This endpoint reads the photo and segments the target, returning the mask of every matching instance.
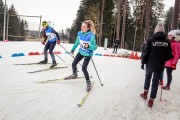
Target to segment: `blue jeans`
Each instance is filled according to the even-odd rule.
[[[151,68],[147,67],[146,66],[146,70],[145,79],[144,88],[145,90],[149,90],[150,85],[151,81],[151,77],[152,79],[152,85],[150,97],[151,99],[155,99],[156,97],[156,95],[157,93],[159,80],[162,74],[162,71],[158,72],[154,72]],[[153,79],[152,77],[153,74]]]

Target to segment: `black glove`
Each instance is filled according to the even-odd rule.
[[[142,64],[141,67],[141,69],[145,70],[144,69],[144,64]]]
[[[74,54],[74,52],[75,51],[71,50],[71,54]]]

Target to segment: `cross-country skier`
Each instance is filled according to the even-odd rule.
[[[78,52],[74,59],[73,63],[72,64],[72,68],[73,74],[65,78],[68,79],[73,79],[77,78],[77,65],[84,57],[84,61],[82,66],[82,70],[84,74],[86,80],[87,86],[86,90],[89,92],[91,89],[91,82],[89,76],[89,74],[87,70],[87,67],[93,54],[93,51],[97,49],[97,47],[95,37],[95,31],[96,33],[93,22],[91,20],[87,20],[83,22],[81,26],[81,31],[78,32],[75,44],[74,45],[72,48],[71,53],[74,54],[74,52],[78,46],[79,44],[80,46],[79,50]]]
[[[43,32],[44,40],[42,43],[44,46],[45,44],[44,51],[44,60],[39,62],[39,63],[46,64],[48,61],[48,56],[47,52],[49,49],[50,56],[51,54],[52,62],[51,68],[55,66],[57,66],[57,65],[53,51],[55,47],[56,43],[59,44],[60,44],[60,38],[57,32],[51,27],[50,28],[48,22],[44,21],[42,23],[43,28]],[[47,44],[46,42],[47,40]]]
[[[172,81],[172,74],[173,70],[176,70],[176,65],[178,61],[180,53],[180,50],[179,43],[180,45],[179,41],[180,39],[176,38],[177,34],[177,31],[179,30],[173,30],[168,33],[168,38],[171,43],[172,51],[173,56],[170,60],[166,61],[165,66],[167,74],[167,82],[166,86],[163,87],[164,90],[170,90],[170,86]],[[161,79],[160,77],[160,83],[163,83],[163,79],[162,81],[163,75]]]
[[[160,21],[156,27],[153,35],[152,38],[148,39],[146,44],[144,52],[142,56],[142,63],[141,68],[144,69],[144,64],[146,64],[146,71],[144,87],[144,92],[139,95],[144,99],[147,99],[147,97],[150,85],[152,75],[153,75],[152,82],[152,86],[151,91],[150,98],[148,102],[148,106],[151,107],[153,106],[154,98],[155,100],[158,88],[158,85],[160,77],[162,74],[164,67],[166,61],[172,58],[172,51],[170,41],[166,40],[166,36],[164,32],[163,22],[162,24]]]

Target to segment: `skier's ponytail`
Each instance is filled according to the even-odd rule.
[[[82,23],[86,23],[88,27],[92,32],[94,34],[96,34],[96,29],[95,31],[94,22],[93,24],[92,20],[86,20]]]

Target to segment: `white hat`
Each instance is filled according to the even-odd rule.
[[[180,41],[180,30],[178,28],[176,31],[176,36],[174,40],[176,41]]]
[[[180,41],[180,30],[178,29],[174,30],[173,30],[168,33],[168,35],[171,35],[175,38],[174,41]]]
[[[171,36],[176,37],[176,30],[172,30],[167,34],[169,35],[173,35]]]
[[[165,31],[164,28],[163,22],[159,22],[156,26],[154,32],[154,34],[158,32],[164,32]]]

